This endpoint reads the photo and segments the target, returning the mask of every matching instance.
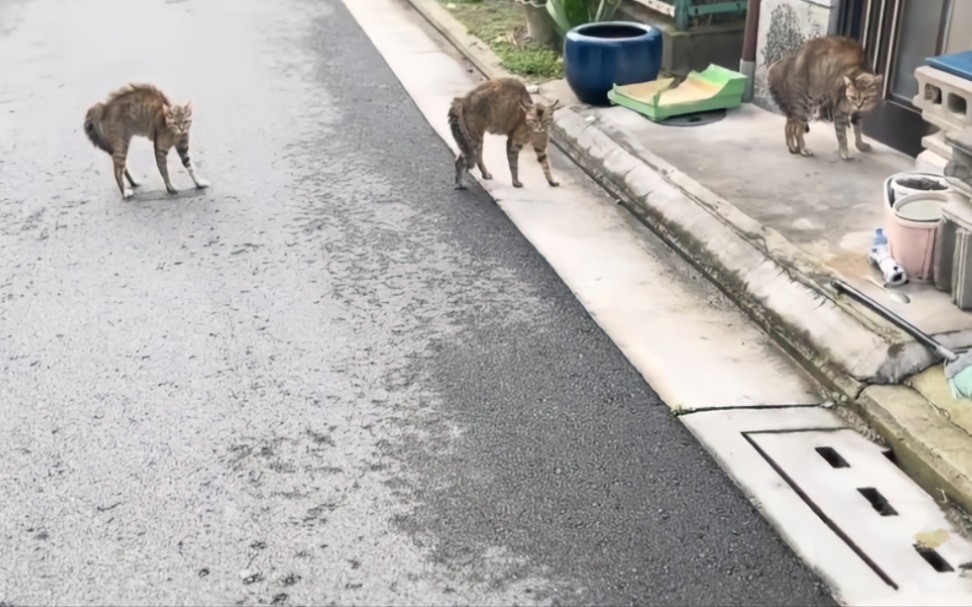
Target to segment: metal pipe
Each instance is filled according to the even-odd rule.
[[[743,47],[741,57],[743,61],[755,62],[758,39],[758,28],[760,12],[761,0],[748,0],[746,11],[746,19],[745,23]]]
[[[739,72],[747,76],[746,87],[743,94],[743,101],[750,102],[753,96],[755,69],[758,40],[758,30],[761,0],[748,0],[746,14],[743,45]]]

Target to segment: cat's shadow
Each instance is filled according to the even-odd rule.
[[[181,200],[205,197],[208,189],[187,188],[179,190],[174,194],[169,193],[163,189],[159,190],[145,190],[139,189],[135,190],[134,196],[126,201],[130,203],[151,202],[159,202]]]

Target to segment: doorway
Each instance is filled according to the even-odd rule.
[[[934,131],[934,127],[922,120],[920,111],[911,101],[919,91],[913,72],[927,57],[941,54],[954,0],[843,0],[839,8],[837,32],[861,41],[874,71],[885,76],[882,100],[865,118],[863,129],[866,135],[912,157],[922,152],[921,138]]]

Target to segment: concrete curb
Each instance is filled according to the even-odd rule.
[[[842,393],[856,395],[863,387],[860,382],[882,373],[882,366],[893,343],[868,328],[820,292],[795,277],[796,269],[782,265],[762,251],[719,216],[669,181],[668,175],[650,166],[625,149],[593,122],[587,122],[580,114],[568,108],[556,115],[553,139],[566,154],[620,199],[654,231],[721,288],[762,327],[801,359],[825,381],[835,385]],[[752,234],[758,238],[764,229],[754,225]]]
[[[436,0],[404,0],[409,4],[419,13],[464,56],[478,70],[490,79],[514,75],[502,68],[502,62],[482,40],[468,33],[467,29],[457,20]]]
[[[951,502],[972,513],[972,477],[967,472],[970,455],[969,436],[959,428],[942,417],[934,406],[916,391],[905,386],[871,386],[866,388],[855,404],[855,409],[882,437],[892,449],[899,466],[936,500],[945,503]]]
[[[895,383],[933,363],[931,354],[888,322],[856,304],[837,300],[825,287],[831,274],[776,232],[760,224],[647,150],[630,151],[599,127],[596,119],[588,119],[573,108],[565,107],[556,113],[551,141],[716,285],[822,383],[835,389],[834,400],[850,402],[892,447],[900,467],[936,498],[946,497],[972,513],[972,478],[962,471],[968,437],[958,428],[936,415],[934,407],[911,387],[868,383]],[[406,0],[487,78],[513,75],[502,68],[500,59],[481,41],[473,36],[437,0]]]

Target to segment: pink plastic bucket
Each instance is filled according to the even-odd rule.
[[[933,259],[935,240],[938,228],[942,220],[942,207],[949,199],[948,194],[941,192],[920,192],[897,199],[886,217],[885,231],[888,237],[891,255],[906,272],[909,279],[918,282],[929,282],[932,278]]]

